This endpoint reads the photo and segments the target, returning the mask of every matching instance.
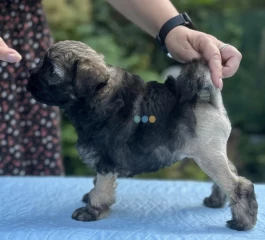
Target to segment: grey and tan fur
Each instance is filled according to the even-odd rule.
[[[146,83],[138,76],[128,73],[122,69],[104,64],[104,57],[83,43],[72,41],[64,41],[56,44],[49,49],[41,63],[32,71],[28,89],[37,100],[45,104],[59,106],[73,124],[78,135],[77,148],[79,154],[85,163],[97,171],[97,176],[94,188],[82,198],[87,206],[77,209],[71,216],[75,219],[81,221],[97,220],[107,215],[110,207],[115,201],[116,176],[130,177],[145,172],[155,171],[165,166],[169,166],[182,158],[189,157],[194,159],[201,169],[215,181],[211,196],[205,199],[204,204],[209,207],[216,208],[224,206],[226,199],[230,201],[232,219],[226,223],[228,227],[238,230],[247,230],[253,228],[256,223],[258,206],[256,201],[253,184],[248,180],[237,175],[236,169],[228,159],[226,151],[227,141],[231,131],[231,125],[222,101],[220,90],[215,88],[211,81],[209,69],[203,60],[195,60],[185,64],[179,76],[175,78],[169,76],[165,83],[150,82]],[[155,123],[137,123],[133,120],[135,115],[142,116],[149,116],[153,115],[157,118]]]

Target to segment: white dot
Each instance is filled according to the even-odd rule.
[[[32,98],[31,100],[30,98],[30,103],[33,104],[37,103],[36,102],[36,100]]]
[[[15,149],[11,147],[9,150],[10,153],[14,153],[15,151]]]
[[[3,35],[4,40],[5,39],[8,39],[10,37],[9,33],[7,33]]]
[[[50,161],[49,159],[45,159],[44,164],[47,165],[51,162]]]
[[[10,94],[7,99],[10,101],[13,100],[14,97],[13,94]]]
[[[24,127],[25,125],[25,121],[21,121],[20,126]]]
[[[27,42],[31,45],[33,44],[33,40],[31,39]]]
[[[30,126],[32,125],[32,121],[28,120],[27,121],[27,125]]]
[[[51,162],[49,166],[52,168],[56,167],[55,166],[55,162]]]
[[[54,158],[59,158],[60,156],[60,154],[59,153],[55,153],[54,156]]]
[[[14,136],[18,136],[19,135],[19,131],[16,129],[13,133]]]
[[[24,72],[22,72],[21,75],[22,77],[26,77],[26,73]]]
[[[13,39],[13,44],[14,46],[18,44],[18,40],[16,38],[14,41]],[[12,14],[12,13],[11,12],[11,14]]]
[[[27,162],[26,161],[22,161],[22,166],[25,166],[23,167],[27,166]]]
[[[46,119],[42,118],[40,122],[41,125],[44,125],[46,123]]]
[[[24,176],[25,175],[25,171],[23,170],[21,170],[19,174],[19,175]]]
[[[11,13],[12,18],[13,17],[17,16],[16,15],[16,14],[13,10]]]
[[[15,113],[15,111],[13,109],[9,111],[10,116],[11,115],[14,115]]]
[[[18,62],[13,65],[17,68],[20,66],[20,63]]]
[[[55,114],[54,112],[50,114],[51,119],[52,118],[55,118],[56,114],[56,112]]]
[[[38,131],[36,131],[35,134],[35,136],[40,136],[40,132]]]
[[[24,5],[22,4],[20,4],[19,7],[22,11],[24,9]]]
[[[48,143],[47,142],[47,141],[44,137],[42,140],[43,145],[44,144]]]
[[[31,63],[31,68],[35,68],[36,67],[36,63]]]
[[[22,89],[21,87],[17,87],[16,92],[19,93],[23,90]]]
[[[52,126],[52,124],[49,120],[46,125],[48,128]]]
[[[8,132],[9,134],[13,132],[13,130],[10,126],[7,130],[7,134]]]
[[[27,16],[28,21],[31,17],[31,13],[27,13],[26,18]]]
[[[6,73],[3,73],[3,79],[7,79],[8,77],[8,73],[4,72]]]
[[[52,140],[52,136],[47,136],[47,140],[50,141]]]
[[[7,145],[7,141],[6,140],[2,140],[1,143],[3,146]]]
[[[20,149],[20,146],[19,145],[15,145],[14,147],[16,150]]]
[[[33,46],[34,49],[38,48],[39,44],[38,43],[34,43]],[[39,61],[39,60],[38,59],[38,61]]]
[[[7,114],[5,114],[5,118],[4,116],[5,120],[9,120],[10,118],[11,117]]]
[[[14,90],[16,89],[16,85],[15,84],[11,84],[11,89]]]
[[[30,55],[28,52],[25,56],[26,59],[29,60],[31,56]]]
[[[16,158],[19,158],[21,156],[20,152],[17,152],[15,155]]]
[[[2,67],[6,67],[7,66],[7,62],[3,62],[1,63]]]
[[[50,143],[48,143],[47,146],[48,149],[51,149],[52,148],[52,144]]]
[[[41,33],[37,33],[36,36],[37,39],[39,39],[43,36],[42,35]]]
[[[24,143],[28,143],[29,139],[28,141],[28,138],[24,138],[23,141]]]
[[[15,125],[16,124],[16,120],[14,119],[11,120],[11,125]]]
[[[13,174],[17,174],[19,171],[16,167],[13,171]]]
[[[5,91],[2,92],[2,96],[4,99],[7,95],[7,92]]]

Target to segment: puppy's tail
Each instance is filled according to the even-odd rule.
[[[202,102],[207,102],[211,104],[215,107],[219,109],[224,109],[220,89],[217,89],[213,84],[211,78],[211,74],[209,69],[205,61],[201,59],[202,60],[193,60],[185,64],[182,69],[179,76],[177,77],[176,82],[177,87],[180,97],[180,103],[189,102],[195,102],[193,101]]]

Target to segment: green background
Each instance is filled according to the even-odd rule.
[[[236,75],[229,79],[224,79],[223,99],[233,126],[233,130],[228,143],[228,155],[238,168],[240,174],[254,181],[259,182],[265,181],[265,65],[265,1],[233,0],[173,0],[174,4],[180,12],[188,12],[195,24],[197,29],[213,35],[223,41],[235,46],[241,51],[243,58],[240,68]],[[169,59],[158,49],[153,38],[149,36],[131,23],[110,7],[105,0],[75,0],[71,1],[63,0],[44,0],[43,2],[51,30],[55,41],[68,39],[82,41],[105,55],[106,62],[122,67],[131,72],[138,74],[147,81],[152,80],[162,81],[161,74],[167,67],[177,65],[175,61]],[[77,138],[73,126],[63,117],[62,129],[64,162],[66,175],[90,175],[94,172],[86,167],[79,158],[74,146]],[[192,159],[179,162],[170,167],[151,174],[144,174],[138,177],[147,178],[178,178],[204,180],[209,179],[197,166]]]

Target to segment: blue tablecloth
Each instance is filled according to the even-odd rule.
[[[208,240],[213,239],[230,240],[247,239],[265,239],[265,185],[255,185],[259,208],[258,223],[254,229],[246,232],[239,232],[225,228],[225,222],[232,217],[228,207],[221,209],[210,209],[203,206],[202,201],[210,192],[212,183],[188,181],[166,181],[122,179],[118,180],[117,199],[108,218],[95,222],[79,222],[71,219],[71,215],[74,210],[85,205],[81,201],[81,197],[93,187],[92,178],[37,177],[0,177],[0,240],[77,240],[100,239],[104,240],[161,239],[165,240],[188,239]]]

